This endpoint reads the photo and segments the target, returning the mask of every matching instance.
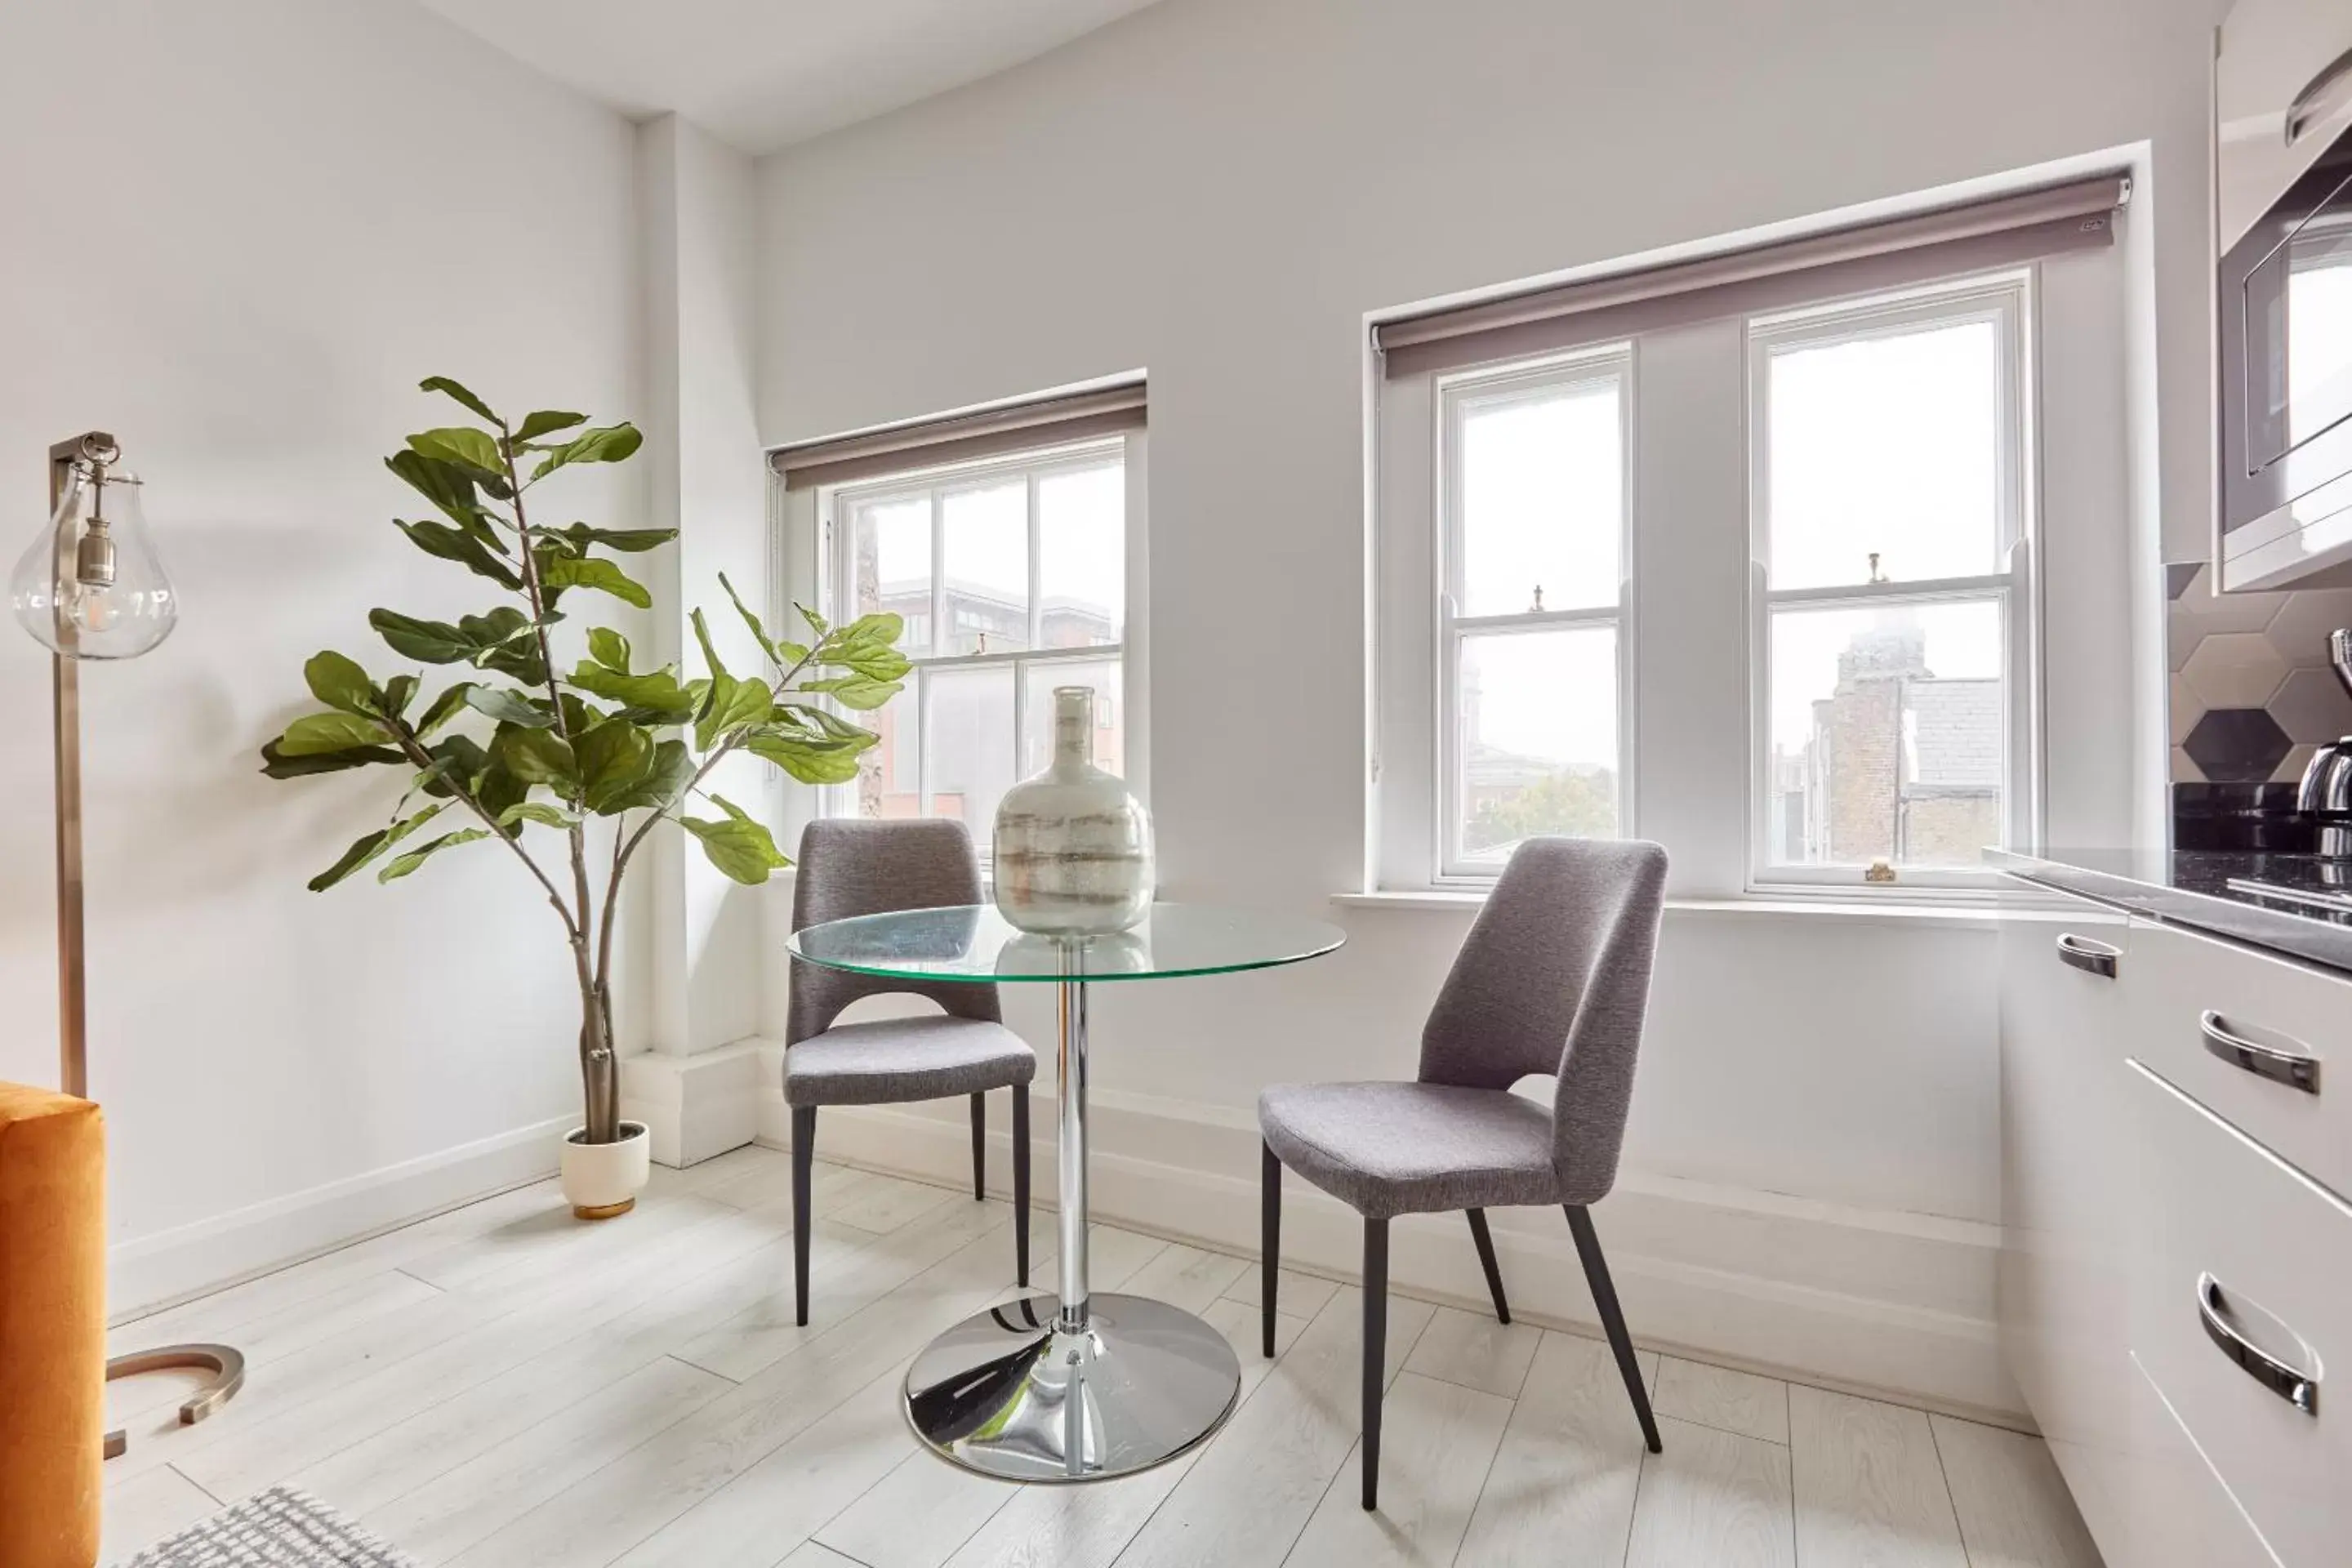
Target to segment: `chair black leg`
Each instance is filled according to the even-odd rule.
[[[1512,1321],[1486,1219],[1483,1209],[1474,1207],[1466,1211],[1469,1225],[1499,1323],[1507,1325]]]
[[[1030,1280],[1030,1202],[1031,1160],[1028,1084],[1014,1084],[1012,1089],[1012,1132],[1013,1146],[1013,1184],[1016,1215],[1014,1230],[1018,1284],[1025,1289]]]
[[[796,1324],[805,1326],[808,1321],[809,1273],[811,1230],[811,1181],[816,1108],[795,1106],[793,1110],[792,1150]]]
[[[1588,1209],[1581,1205],[1563,1205],[1599,1314],[1636,1413],[1648,1449],[1654,1453],[1662,1452],[1662,1442],[1622,1314]]]
[[[1282,1165],[1269,1145],[1262,1145],[1262,1324],[1263,1355],[1270,1361],[1276,1353],[1276,1294]]]
[[[970,1097],[974,1201],[982,1201],[985,1195],[985,1093],[975,1091]]]
[[[1365,1219],[1363,1300],[1361,1485],[1361,1507],[1369,1511],[1377,1508],[1381,1405],[1384,1380],[1385,1321],[1389,1249],[1389,1222],[1385,1219]]]

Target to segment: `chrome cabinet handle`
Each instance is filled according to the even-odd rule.
[[[2055,940],[2058,955],[2063,963],[2089,973],[2110,979],[2116,977],[2121,949],[2072,933],[2063,933]]]
[[[2199,1317],[2210,1341],[2260,1384],[2308,1415],[2317,1415],[2320,1375],[2316,1370],[2307,1373],[2271,1355],[2244,1336],[2226,1317],[2230,1308],[2219,1280],[2207,1271],[2200,1274],[2197,1285]]]
[[[2318,115],[2319,100],[2329,95],[2331,89],[2352,75],[2352,49],[2347,49],[2318,72],[2294,99],[2285,113],[2284,126],[2285,144],[2291,147],[2296,143]]]
[[[2218,1012],[2208,1009],[2200,1016],[2200,1026],[2206,1050],[2212,1056],[2252,1074],[2315,1096],[2320,1093],[2321,1060],[2315,1056],[2290,1051],[2259,1042],[2231,1031]]]

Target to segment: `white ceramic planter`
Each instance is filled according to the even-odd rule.
[[[567,1135],[561,1153],[561,1185],[577,1217],[584,1219],[606,1219],[628,1212],[650,1177],[650,1142],[646,1125],[638,1122],[622,1121],[618,1142],[594,1146],[582,1142],[586,1129],[575,1129]]]

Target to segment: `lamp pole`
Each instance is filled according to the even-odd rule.
[[[68,1095],[88,1099],[86,963],[81,805],[81,746],[78,659],[60,650],[53,653],[53,736],[61,1089]],[[114,437],[95,430],[57,444],[49,449],[49,513],[54,519],[80,463],[111,461],[120,455]],[[57,532],[58,582],[71,581],[75,569],[75,531],[60,527]],[[71,648],[79,635],[59,595],[53,613],[60,647]]]

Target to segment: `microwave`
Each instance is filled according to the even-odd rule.
[[[2322,542],[2352,537],[2352,130],[2346,130],[2226,251],[2219,268],[2220,521],[2225,586],[2263,586],[2283,579],[2269,563],[2329,564],[2343,552]]]

